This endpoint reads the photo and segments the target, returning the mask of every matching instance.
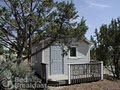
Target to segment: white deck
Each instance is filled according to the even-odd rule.
[[[48,78],[48,80],[53,81],[68,80],[68,76],[66,75],[49,75]],[[77,79],[84,78],[85,78],[86,75],[80,75],[75,77],[77,78],[75,79],[79,78]],[[87,73],[87,78],[92,77],[92,75],[88,74]],[[96,75],[97,75],[97,74],[96,73]]]
[[[68,80],[68,76],[66,75],[49,75],[48,78],[48,80],[56,81],[63,80]]]

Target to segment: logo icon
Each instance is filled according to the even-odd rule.
[[[7,88],[9,88],[9,83],[8,82],[9,80],[7,78],[3,78],[1,82],[2,87]]]

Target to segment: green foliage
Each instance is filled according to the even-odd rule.
[[[83,18],[78,24],[76,21],[77,17],[78,17],[76,9],[73,3],[71,2],[66,2],[64,1],[60,2],[56,2],[53,0],[9,0],[4,3],[6,3],[6,7],[1,7],[0,10],[0,29],[2,33],[2,36],[0,36],[1,44],[13,51],[16,52],[17,56],[17,60],[18,60],[24,56],[29,57],[29,59],[32,55],[36,55],[31,53],[31,44],[34,44],[49,38],[48,46],[46,46],[46,47],[50,46],[53,42],[58,41],[64,43],[63,41],[65,41],[66,44],[68,40],[68,39],[73,38],[82,39],[84,36],[88,28],[87,27],[85,23],[85,21]],[[40,52],[42,49],[38,51]]]
[[[94,43],[94,48],[91,50],[91,59],[96,61],[103,61],[104,66],[107,66],[109,64],[109,61],[108,61],[108,54],[106,53],[106,47],[105,47],[98,42],[98,39],[94,40],[94,38],[91,36],[91,40]],[[98,43],[99,43],[99,44]],[[100,45],[99,45],[100,44]]]
[[[29,66],[28,66],[23,63],[22,63],[18,65],[19,64],[12,62],[14,61],[6,61],[8,62],[4,61],[0,61],[0,74],[2,77],[7,77],[7,76],[12,78],[16,77],[25,78],[26,76],[30,71],[30,70]],[[2,75],[3,75],[4,76],[2,76]]]
[[[30,67],[23,62],[22,63],[18,65],[19,64],[12,62],[14,61],[0,61],[0,79],[1,81],[5,79],[6,79],[10,90],[11,88],[13,90],[14,86],[15,88],[15,84],[16,80],[15,82],[16,78],[23,80],[22,79],[24,80],[19,82],[21,82],[22,85],[23,81],[24,83],[27,78],[28,82],[27,80],[28,83],[32,81],[29,81],[29,79],[35,81],[32,83],[35,83],[36,78],[38,81],[38,79],[35,75],[34,77],[34,72],[32,71]],[[1,84],[3,84],[2,81]]]
[[[116,19],[112,19],[110,24],[109,25],[105,25],[107,24],[101,26],[100,29],[100,30],[98,33],[96,30],[95,35],[94,41],[93,38],[90,40],[93,40],[95,44],[95,46],[93,50],[92,49],[93,54],[91,55],[94,59],[94,56],[96,60],[104,61],[104,65],[109,64],[110,64],[112,72],[113,72],[114,77],[120,78],[120,18]]]
[[[5,4],[6,7],[1,6],[0,9],[0,35],[0,44],[7,48],[9,48],[8,52],[10,56],[15,53],[17,54],[14,62],[10,61],[4,62],[1,66],[3,65],[4,69],[2,70],[9,73],[11,73],[7,75],[11,77],[19,77],[24,78],[29,72],[28,68],[25,66],[24,68],[23,61],[26,59],[30,60],[31,56],[35,55],[36,54],[45,49],[57,41],[63,44],[68,44],[72,41],[72,37],[78,40],[85,38],[84,36],[88,28],[87,27],[84,19],[82,18],[80,22],[76,22],[77,17],[78,17],[76,9],[73,3],[71,2],[66,2],[64,1],[60,2],[56,2],[53,0],[4,0],[6,5]],[[37,51],[37,53],[32,53],[32,45],[37,44],[42,41],[45,41],[43,40],[48,40],[46,44]]]

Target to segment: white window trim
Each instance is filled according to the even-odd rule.
[[[70,54],[70,49],[69,52],[69,58],[74,59],[78,58],[78,50],[77,46],[72,46],[70,47],[75,47],[76,49],[76,57],[71,57]]]

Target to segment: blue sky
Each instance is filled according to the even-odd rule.
[[[76,10],[77,10],[80,17],[76,20],[79,22],[82,16],[83,17],[86,19],[86,22],[89,28],[86,34],[86,36],[89,40],[90,38],[90,36],[94,34],[95,28],[99,28],[102,24],[109,24],[112,18],[117,19],[115,18],[120,17],[120,0],[71,0],[73,1],[74,5],[75,3]],[[63,0],[57,0],[58,1],[63,1]],[[3,4],[1,1],[0,4],[2,4],[3,6]],[[64,0],[65,1],[67,1],[67,0]],[[72,1],[70,0],[68,0],[69,1]]]
[[[82,17],[83,16],[86,20],[86,22],[89,28],[86,34],[86,37],[89,39],[92,34],[93,36],[95,29],[95,28],[99,28],[102,24],[109,24],[112,18],[116,19],[116,18],[120,16],[120,10],[119,12],[120,6],[120,0],[72,0],[75,5],[76,8],[80,17]],[[79,18],[77,21],[78,21],[81,19]]]

